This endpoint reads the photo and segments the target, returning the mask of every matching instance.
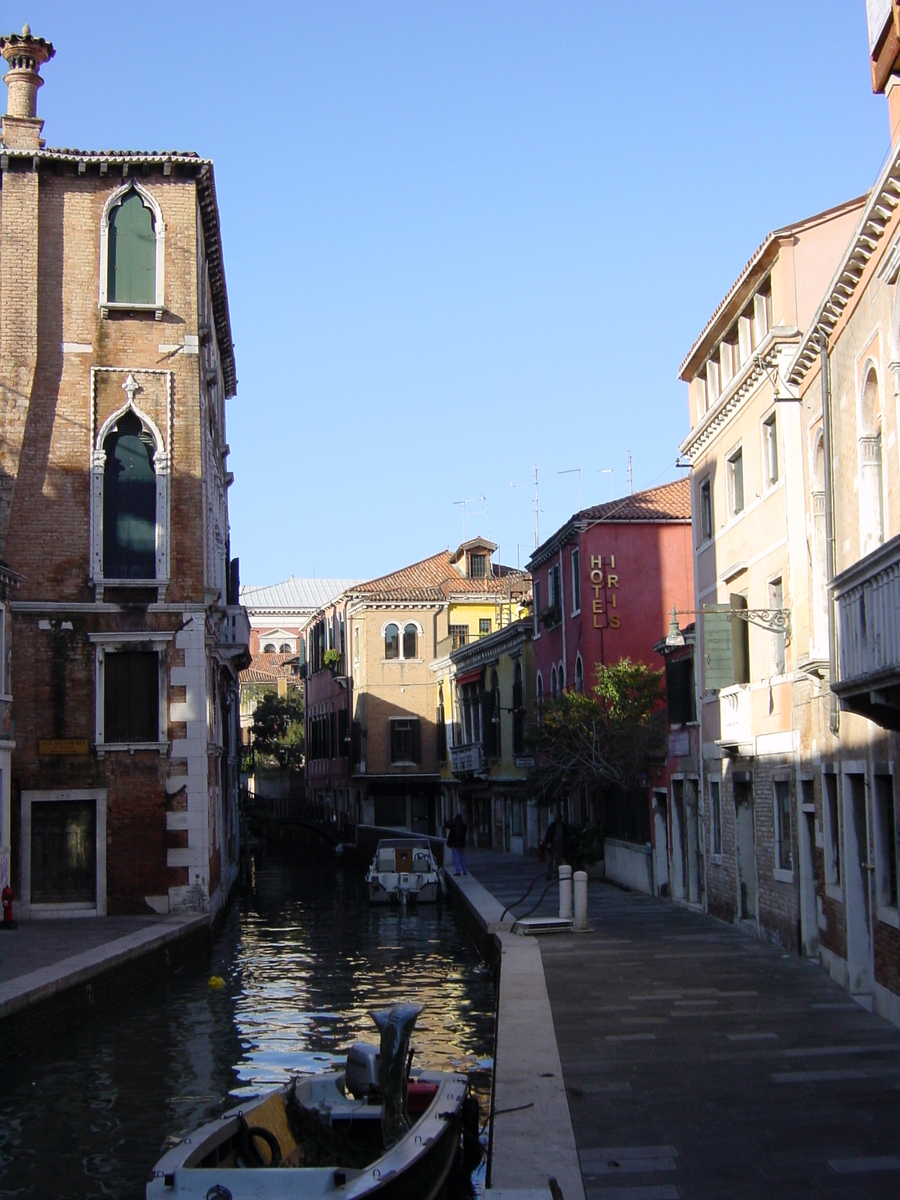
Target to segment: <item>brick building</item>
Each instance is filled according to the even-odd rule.
[[[97,152],[46,148],[35,109],[41,69],[55,49],[26,30],[0,40],[7,63],[8,106],[0,136],[0,553],[22,580],[11,605],[15,738],[11,766],[11,872],[23,915],[217,911],[234,880],[238,852],[237,671],[248,660],[249,624],[238,604],[237,562],[230,560],[224,401],[236,391],[235,369],[212,163],[192,153]]]

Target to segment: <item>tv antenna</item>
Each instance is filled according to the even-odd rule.
[[[466,524],[466,505],[477,504],[484,504],[488,527],[488,539],[490,539],[489,518],[486,498],[483,494],[478,497],[453,502],[455,506],[461,506],[463,518],[463,540],[467,541]]]
[[[568,474],[578,473],[579,499],[578,509],[580,513],[582,509],[582,467],[558,471],[557,475]]]
[[[614,498],[614,492],[613,488],[614,482],[613,475],[614,477],[614,469],[610,468],[605,469],[600,469],[599,472],[601,474],[610,474],[610,480],[611,490],[610,499],[613,500]]]

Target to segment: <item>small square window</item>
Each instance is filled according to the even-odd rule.
[[[492,622],[490,618],[479,618],[479,635],[482,636],[492,633]]]
[[[728,475],[729,497],[732,515],[739,515],[744,510],[744,487],[742,449],[738,449],[728,458]]]
[[[390,719],[391,764],[412,763],[419,763],[421,758],[420,747],[420,724],[418,718]]]
[[[470,554],[470,576],[473,578],[485,578],[487,575],[487,556],[484,554]]]
[[[468,635],[469,631],[467,625],[450,625],[449,630],[451,638],[451,647],[453,651],[468,643]]]

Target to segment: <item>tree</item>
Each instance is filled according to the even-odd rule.
[[[558,699],[543,706],[539,722],[529,728],[528,741],[536,763],[531,779],[538,800],[547,803],[563,799],[579,787],[613,786],[624,791],[634,788],[651,761],[665,755],[666,734],[663,675],[626,658],[610,666],[597,664],[591,696],[564,691]]]
[[[297,689],[289,688],[286,696],[282,697],[273,692],[266,693],[257,704],[251,729],[253,748],[256,755],[268,759],[273,759],[282,767],[298,768],[302,767],[305,740],[304,735],[304,707],[302,697]]]

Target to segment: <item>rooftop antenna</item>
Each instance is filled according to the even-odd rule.
[[[535,549],[537,549],[540,543],[539,534],[539,497],[538,474],[538,469],[536,463],[533,467],[535,490]]]
[[[557,475],[576,473],[578,474],[579,496],[578,512],[582,511],[582,467],[575,468],[559,471],[558,470]]]
[[[466,528],[466,505],[485,501],[485,497],[483,495],[476,498],[471,498],[453,502],[455,506],[462,506],[463,524],[464,535],[462,540],[467,541]]]
[[[627,453],[627,468],[629,487],[630,493],[633,494],[633,478],[632,459],[632,455],[629,450]]]
[[[611,490],[610,499],[613,500],[614,496],[613,486],[614,482],[613,475],[614,477],[614,469],[610,468],[605,469],[600,469],[599,472],[601,474],[610,474],[610,480]]]

